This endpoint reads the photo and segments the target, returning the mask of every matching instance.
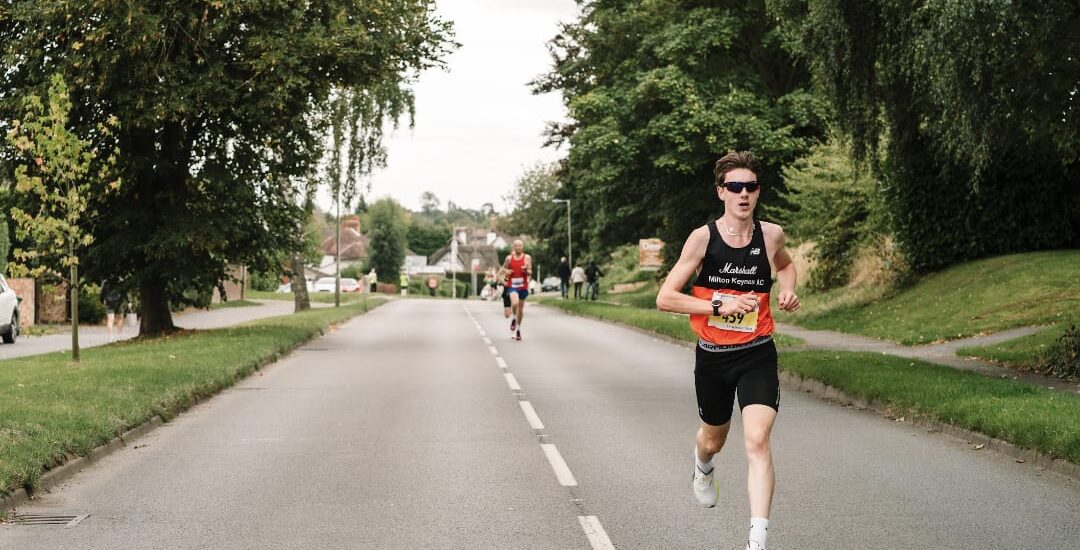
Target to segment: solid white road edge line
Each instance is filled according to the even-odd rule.
[[[505,373],[504,376],[511,390],[519,391],[522,389],[513,374],[509,373]]]
[[[577,486],[576,480],[554,444],[543,444],[542,442],[541,447],[554,471],[559,482],[563,486]]]
[[[601,524],[596,516],[578,516],[579,522],[587,537],[593,550],[615,550],[614,546],[611,542]]]
[[[533,429],[540,430],[544,429],[544,425],[540,419],[529,401],[519,401],[519,404],[525,415],[530,425]]]

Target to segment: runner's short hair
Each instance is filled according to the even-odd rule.
[[[719,186],[723,184],[725,175],[732,170],[741,168],[749,170],[757,176],[761,173],[761,164],[751,151],[729,151],[728,153],[716,161],[714,169],[715,185]]]

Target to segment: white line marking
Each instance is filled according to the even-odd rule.
[[[481,329],[479,332],[482,337],[486,337],[487,336],[485,331]]]
[[[504,376],[511,390],[520,390],[522,389],[513,374],[509,373],[505,373]]]
[[[578,516],[579,521],[590,543],[593,550],[615,550],[614,546],[611,542],[601,524],[596,516]]]
[[[548,444],[542,443],[540,445],[557,477],[559,482],[563,486],[576,486],[577,483],[564,460],[554,444]]]
[[[496,357],[496,361],[500,368],[505,369],[509,368],[508,367],[506,362],[504,359],[500,357]]]
[[[496,348],[493,346],[489,346],[489,350],[492,355],[494,356],[498,356],[498,352]]]
[[[485,343],[486,344],[490,346],[492,345],[492,343],[491,339],[485,336],[483,339]]]
[[[525,415],[530,425],[533,429],[542,430],[544,426],[533,407],[529,401],[519,401],[519,404]]]

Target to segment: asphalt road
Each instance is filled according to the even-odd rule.
[[[748,522],[741,437],[737,424],[718,460],[721,504],[708,510],[696,506],[690,492],[692,436],[696,427],[691,350],[637,332],[536,307],[527,310],[523,342],[511,341],[499,305],[472,301],[398,300],[356,319],[79,474],[19,513],[89,515],[74,526],[0,525],[1,549],[223,548],[656,549],[742,547]],[[1080,536],[1078,484],[941,436],[794,393],[784,393],[773,441],[779,480],[768,539],[772,549],[1075,549]]]

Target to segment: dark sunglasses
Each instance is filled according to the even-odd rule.
[[[742,182],[736,182],[726,182],[722,184],[727,190],[733,193],[741,193],[744,188],[750,193],[757,191],[760,187],[760,183],[756,181]]]

